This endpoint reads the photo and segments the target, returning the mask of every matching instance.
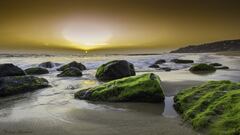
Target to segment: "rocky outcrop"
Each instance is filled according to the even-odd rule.
[[[61,71],[63,71],[68,68],[72,68],[70,67],[76,68],[82,71],[88,69],[85,67],[86,66],[81,63],[79,63],[75,61],[72,62],[67,64],[63,66],[56,70]]]
[[[108,81],[118,79],[125,77],[134,76],[135,74],[135,72],[134,65],[125,60],[114,60],[100,66],[97,70],[96,75],[95,75],[98,80],[103,81]]]
[[[35,75],[48,74],[49,72],[47,69],[38,67],[33,67],[35,68],[29,68],[25,70],[24,69],[25,73],[27,73],[29,75]]]
[[[81,70],[78,70],[80,69],[73,67],[69,67],[71,68],[67,68],[59,74],[56,76],[61,77],[78,77],[82,76],[82,74]]]
[[[201,53],[216,52],[233,51],[240,51],[240,40],[227,40],[225,41],[221,41],[210,43],[208,43],[200,45],[192,45],[175,50],[170,53]]]
[[[160,78],[156,75],[151,73],[149,74],[145,74],[137,76],[133,76],[120,79],[108,82],[98,86],[91,88],[81,90],[76,93],[75,94],[75,98],[80,99],[96,101],[100,101],[119,102],[163,102],[164,98],[164,95],[162,89],[160,85]]]
[[[25,72],[20,68],[10,63],[5,63],[7,64],[0,64],[0,77],[13,76],[21,76],[25,75]]]
[[[12,76],[8,77],[4,77],[0,78],[0,97],[8,96],[18,94],[33,91],[42,88],[48,87],[48,81],[46,79],[42,78],[40,78],[32,76]]]
[[[205,129],[212,135],[240,135],[240,114],[239,116],[240,108],[240,83],[235,83],[228,81],[211,81],[204,84],[187,89],[183,90],[174,97],[174,103],[175,101],[174,107],[180,114],[184,120],[192,124],[193,127],[198,130]]]

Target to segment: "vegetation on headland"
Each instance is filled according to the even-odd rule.
[[[228,81],[210,81],[210,82],[184,90],[177,94],[174,98],[175,103],[174,106],[176,110],[180,113],[183,119],[191,123],[195,129],[208,129],[210,134],[215,135],[223,134],[226,135],[239,135],[240,133],[240,83],[236,83]]]
[[[162,89],[160,85],[160,78],[156,75],[152,73],[148,74],[145,74],[136,76],[126,77],[124,78],[111,81],[95,87],[78,91],[79,92],[75,93],[75,98],[89,100],[96,101],[100,101],[121,102],[163,102],[164,98],[164,95]]]

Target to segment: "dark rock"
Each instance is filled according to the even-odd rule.
[[[216,71],[215,67],[211,65],[205,64],[201,63],[203,64],[197,64],[192,66],[189,70],[193,73],[204,73],[215,72]]]
[[[150,68],[159,68],[161,67],[157,64],[153,64],[148,67]]]
[[[25,72],[20,68],[12,64],[8,63],[4,64],[0,64],[0,77],[11,76],[21,76],[25,75]]]
[[[43,78],[40,78],[32,76],[13,76],[9,77],[4,77],[0,78],[0,97],[8,96],[23,93],[33,91],[39,89],[44,88],[49,86],[47,80]]]
[[[100,66],[97,70],[96,75],[95,75],[98,80],[103,81],[108,81],[123,78],[123,77],[134,76],[136,74],[135,71],[134,66],[133,64],[128,62],[125,60],[114,60]]]
[[[49,61],[47,62],[46,62],[39,64],[39,67],[47,68],[51,68],[56,67],[60,65],[59,63],[54,63]]]
[[[164,95],[162,89],[160,85],[160,78],[156,75],[151,73],[149,74],[145,74],[137,76],[133,76],[115,80],[102,84],[93,88],[84,89],[77,92],[74,96],[79,99],[97,101],[119,102],[163,102],[164,100]]]
[[[178,63],[179,64],[183,64],[194,63],[194,61],[193,60],[189,60],[177,59],[172,59],[171,62]]]
[[[48,74],[49,72],[47,69],[38,67],[33,67],[35,68],[29,68],[24,71],[29,75],[35,75]]]
[[[85,64],[84,66],[82,63],[79,63],[75,61],[72,62],[67,64],[63,66],[56,70],[61,71],[63,71],[68,68],[72,67],[77,68],[82,71],[82,70],[86,70]]]
[[[59,74],[56,76],[61,77],[78,77],[82,76],[82,74],[81,70],[78,70],[80,69],[73,67],[69,67],[71,68],[68,68],[63,71]]]
[[[217,66],[219,67],[215,67],[215,69],[229,69],[229,67],[225,66]]]
[[[167,67],[160,67],[160,70],[163,70],[168,72],[172,70],[171,68]]]
[[[161,64],[166,63],[166,60],[162,59],[157,60],[154,64]]]
[[[200,45],[192,45],[175,50],[170,53],[201,53],[216,52],[233,51],[240,51],[240,40],[224,40],[226,41],[221,41],[210,43],[208,43]]]
[[[208,65],[210,65],[214,66],[214,67],[218,66],[222,66],[222,64],[218,63],[212,63]]]

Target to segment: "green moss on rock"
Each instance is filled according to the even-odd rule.
[[[216,70],[214,66],[202,63],[201,64],[197,64],[192,66],[189,70],[193,73],[204,73],[215,72]]]
[[[72,68],[68,68],[63,71],[59,74],[56,76],[61,77],[78,77],[82,76],[82,74],[81,70],[78,69],[78,68],[70,67]]]
[[[221,134],[228,135],[239,135],[240,133],[240,83],[235,83],[228,81],[210,81],[210,82],[188,89],[184,90],[177,94],[174,98],[175,103],[174,106],[176,110],[180,113],[184,120],[188,121],[192,124],[195,129],[209,129],[209,133],[213,135],[217,135]]]
[[[24,71],[29,75],[35,75],[48,74],[49,72],[47,69],[38,67],[33,67],[35,68],[29,68]]]
[[[96,101],[100,101],[121,102],[161,102],[165,99],[164,98],[163,92],[160,85],[160,79],[157,75],[150,73],[152,74],[145,74],[137,76],[128,77],[108,82],[93,88],[92,88],[81,90],[76,93],[75,94],[75,98],[89,100]]]
[[[43,78],[40,78],[32,76],[10,76],[12,77],[8,77],[0,78],[0,97],[8,96],[17,94],[22,93],[33,91],[39,89],[44,88],[49,86],[47,80]]]

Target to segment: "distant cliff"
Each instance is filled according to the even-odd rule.
[[[171,51],[171,53],[200,53],[215,52],[232,51],[240,51],[240,39],[238,40],[229,40],[221,41],[210,43],[203,44],[199,45],[192,45],[185,47],[177,49],[178,50]]]

